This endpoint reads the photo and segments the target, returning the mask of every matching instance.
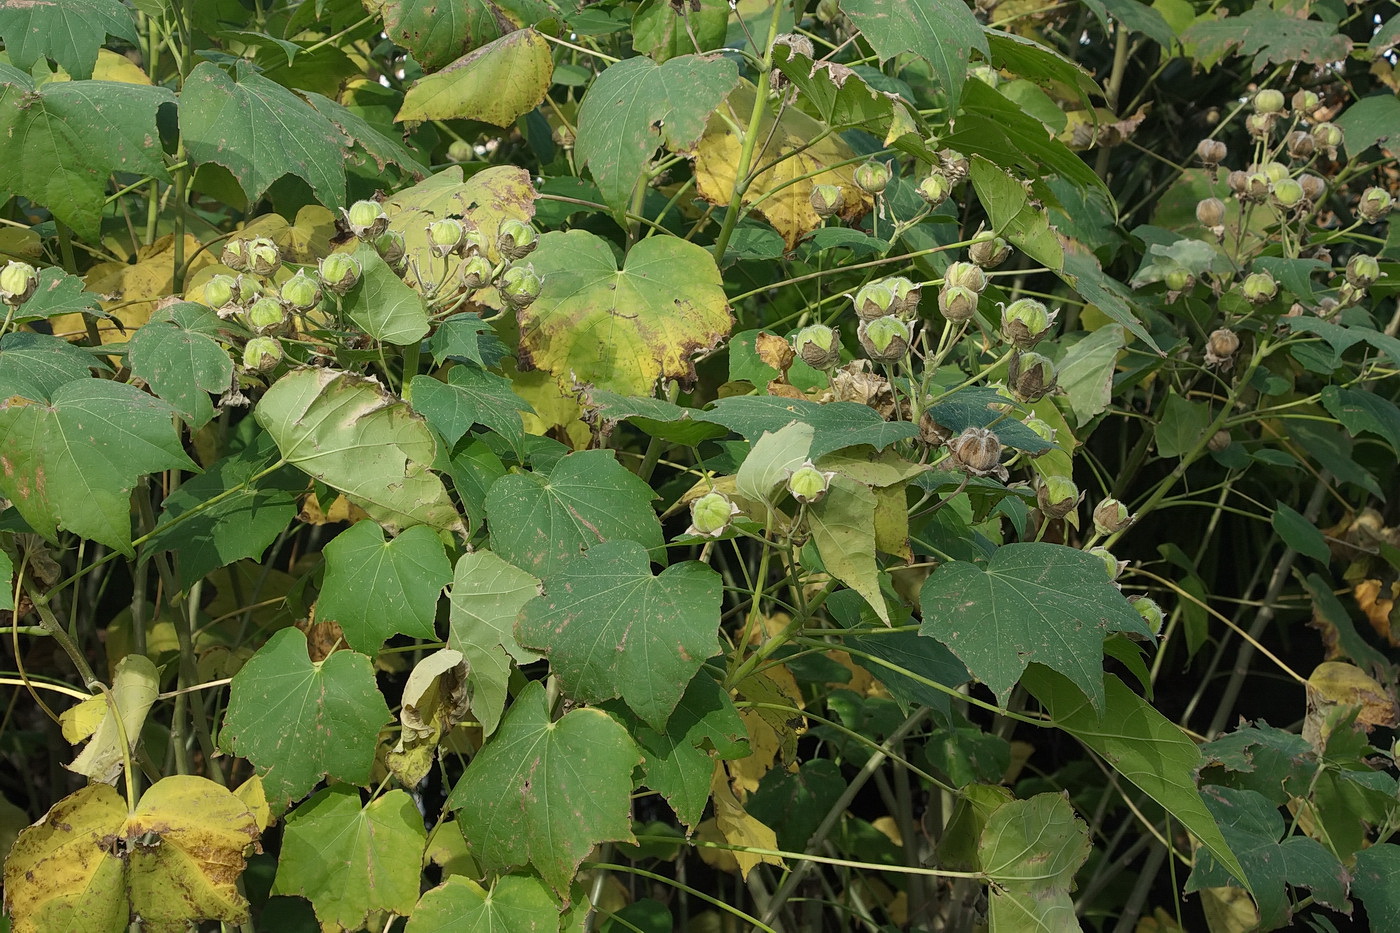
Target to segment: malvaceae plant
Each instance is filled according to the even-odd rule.
[[[7,625],[4,904],[13,930],[241,929],[753,929],[1230,930],[1399,924],[1395,729],[1396,453],[1400,450],[1390,148],[1400,117],[1389,66],[1399,29],[1380,4],[1317,13],[1116,3],[1017,9],[947,2],[552,2],[188,5],[63,0],[0,7],[0,188],[7,200],[0,272],[0,610]]]

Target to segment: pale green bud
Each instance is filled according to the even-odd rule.
[[[349,209],[344,211],[345,222],[352,234],[361,239],[372,239],[380,235],[387,227],[389,219],[378,202],[371,200],[361,200],[352,204]]]
[[[502,258],[507,261],[519,260],[535,250],[540,234],[529,224],[514,218],[508,218],[501,223],[498,229],[497,249]]]
[[[1365,222],[1375,223],[1386,217],[1392,208],[1394,201],[1392,196],[1384,189],[1377,187],[1371,187],[1364,191],[1358,203],[1357,213]]]
[[[1285,98],[1283,93],[1276,89],[1269,88],[1258,91],[1253,102],[1255,112],[1262,114],[1276,114],[1282,111],[1285,105]]]
[[[813,186],[810,196],[810,203],[815,213],[823,219],[837,214],[844,205],[844,194],[842,189],[839,185],[819,184]]]
[[[1307,200],[1302,184],[1293,178],[1286,178],[1274,183],[1272,195],[1274,200],[1280,207],[1289,208],[1297,206]]]
[[[871,320],[894,313],[896,296],[886,279],[866,284],[855,293],[853,301],[857,315],[862,321]]]
[[[239,300],[240,296],[239,281],[231,276],[220,274],[215,274],[205,281],[202,287],[202,295],[203,303],[214,308],[220,308],[225,307]]]
[[[1160,606],[1153,600],[1146,596],[1138,596],[1130,599],[1130,605],[1142,617],[1148,628],[1154,636],[1160,633],[1164,622],[1164,613]]]
[[[1093,520],[1096,531],[1102,535],[1110,535],[1118,532],[1128,527],[1134,520],[1125,504],[1114,498],[1106,498],[1097,505],[1093,513]]]
[[[871,360],[876,362],[889,363],[901,360],[908,350],[912,334],[909,326],[897,317],[892,315],[861,322],[858,332],[858,337],[864,350]]]
[[[838,333],[835,329],[821,324],[815,324],[803,328],[795,333],[792,338],[794,349],[804,362],[816,369],[825,371],[835,366],[840,360],[840,345]]]
[[[316,306],[321,300],[322,292],[319,282],[304,270],[299,270],[291,278],[284,282],[280,290],[281,299],[291,308],[297,311],[305,311]]]
[[[887,164],[872,160],[862,164],[856,168],[854,175],[855,184],[864,192],[874,195],[881,193],[888,185],[892,178],[892,171]]]
[[[980,295],[985,290],[987,283],[986,274],[980,266],[969,262],[956,261],[949,265],[944,276],[944,284],[948,286],[966,288]]]
[[[259,333],[271,333],[283,330],[287,322],[286,310],[282,302],[275,298],[269,297],[262,297],[253,302],[246,312],[248,324]]]
[[[1316,125],[1312,130],[1312,136],[1318,147],[1329,150],[1334,150],[1343,144],[1344,136],[1342,129],[1334,123],[1324,122]]]
[[[1022,349],[1029,349],[1047,334],[1059,312],[1049,312],[1044,304],[1033,298],[1023,298],[1015,301],[1004,309],[1001,324],[1001,332],[1004,338]]]
[[[976,312],[978,301],[978,293],[968,287],[945,284],[940,290],[938,297],[938,306],[941,315],[950,322],[959,323],[969,320]]]
[[[279,341],[272,337],[260,336],[250,339],[245,347],[243,357],[243,366],[248,369],[265,372],[270,371],[282,360],[284,353]]]
[[[446,153],[448,160],[454,163],[461,163],[470,161],[475,157],[475,152],[472,145],[462,140],[454,140],[449,146]]]
[[[1354,255],[1348,262],[1345,272],[1347,282],[1359,288],[1366,288],[1383,276],[1378,261],[1375,257],[1364,255]]]
[[[245,242],[245,253],[247,268],[252,274],[265,277],[271,275],[281,267],[281,256],[280,251],[276,244],[270,239],[261,236]]]
[[[931,207],[936,208],[946,200],[951,192],[952,185],[947,176],[940,172],[934,172],[922,179],[917,186],[917,194]]]
[[[905,318],[911,318],[917,315],[921,292],[921,286],[902,276],[895,276],[884,279],[883,283],[892,290],[894,298],[892,313]]]
[[[469,257],[462,263],[461,272],[463,287],[469,290],[475,290],[490,282],[494,271],[492,264],[483,255],[477,254]]]
[[[397,266],[403,259],[406,253],[406,242],[403,234],[395,230],[386,230],[375,238],[373,244],[375,249],[383,260],[390,266]]]
[[[362,275],[362,267],[357,259],[345,253],[333,253],[319,261],[318,270],[321,279],[327,289],[337,294],[343,294],[355,286]]]
[[[994,235],[989,232],[984,232],[976,236],[968,249],[969,260],[984,269],[995,268],[1003,263],[1010,255],[1011,247],[1003,238]]]
[[[38,280],[37,270],[30,264],[19,261],[10,261],[0,271],[0,300],[12,307],[17,307],[32,297],[37,288]]]
[[[463,222],[455,218],[444,218],[431,223],[427,228],[427,233],[432,255],[439,257],[444,257],[457,251],[463,240],[466,230]]]
[[[513,308],[520,309],[532,303],[539,294],[543,283],[541,278],[535,270],[532,264],[526,263],[511,266],[504,270],[498,287],[502,296]]]
[[[1102,546],[1095,546],[1085,552],[1099,558],[1103,561],[1106,572],[1110,581],[1116,580],[1126,566],[1126,562],[1121,562],[1110,552]]]
[[[831,479],[836,473],[818,470],[809,460],[791,474],[787,483],[788,490],[797,501],[809,504],[816,502],[826,494]]]
[[[1266,272],[1256,272],[1248,275],[1243,282],[1242,291],[1246,299],[1254,304],[1259,305],[1269,302],[1277,295],[1277,284],[1271,275]]]
[[[740,514],[740,508],[720,492],[711,492],[691,502],[692,523],[687,533],[716,537],[722,534],[730,525],[734,517]]]
[[[1067,477],[1056,475],[1047,477],[1037,491],[1037,499],[1041,512],[1050,519],[1062,519],[1078,505],[1081,495],[1075,483]]]

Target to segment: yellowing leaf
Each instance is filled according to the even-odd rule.
[[[442,649],[423,658],[413,669],[404,688],[400,715],[401,731],[396,745],[388,754],[388,767],[404,786],[415,787],[430,771],[440,738],[457,723],[464,719],[471,704],[471,691],[467,681],[467,665],[461,652],[451,649]]]
[[[147,322],[161,299],[171,294],[174,287],[174,237],[166,236],[138,251],[136,263],[112,262],[97,264],[85,276],[85,289],[103,296],[102,306],[112,318],[97,320],[97,328],[103,344],[127,341],[133,330]],[[82,315],[77,312],[55,316],[49,319],[55,335],[69,339],[86,337],[86,330]],[[188,262],[187,275],[216,262],[192,235],[184,237],[184,258]]]
[[[536,29],[524,29],[512,32],[467,54],[441,69],[414,82],[405,95],[395,122],[453,119],[479,120],[504,128],[510,127],[519,116],[532,110],[541,103],[552,79],[553,63],[550,46]]]
[[[519,312],[521,366],[549,370],[561,384],[586,383],[623,394],[650,396],[658,379],[675,379],[687,384],[695,380],[694,355],[714,347],[730,330],[732,323],[718,268],[706,249],[672,236],[650,237],[632,246],[620,270],[608,242],[590,232],[577,230],[545,233],[531,261],[543,279],[542,291],[532,304]]]
[[[821,184],[841,186],[843,196],[842,219],[850,224],[869,210],[874,202],[854,185],[854,165],[840,163],[855,159],[855,152],[836,134],[825,135],[825,125],[793,108],[784,109],[775,127],[771,107],[754,131],[764,144],[754,157],[754,167],[770,165],[746,190],[743,201],[781,233],[789,250],[805,235],[822,224],[809,200],[813,186]],[[754,102],[755,88],[743,83],[730,95],[726,106],[712,116],[695,152],[697,192],[713,204],[727,204],[734,188],[743,140],[738,128],[746,124]]]
[[[95,782],[58,802],[40,822],[22,831],[4,865],[5,894],[15,933],[46,933],[53,930],[106,931],[125,929],[130,916],[140,915],[149,931],[184,930],[188,921],[210,919],[238,925],[248,919],[247,903],[235,886],[245,864],[244,852],[259,838],[258,822],[240,798],[212,781],[198,776],[178,775],[161,779],[148,789],[132,813],[112,786]]]
[[[154,664],[144,655],[131,654],[118,663],[110,696],[121,716],[121,724],[112,716],[105,696],[93,698],[103,700],[103,716],[93,732],[89,743],[73,762],[64,767],[84,775],[95,782],[112,783],[121,774],[125,758],[122,743],[123,732],[130,746],[134,747],[140,736],[141,729],[159,688],[158,673]],[[85,701],[83,707],[93,701]]]
[[[151,85],[152,81],[143,69],[131,59],[121,54],[104,48],[98,50],[97,58],[92,75],[93,80],[145,85]]]
[[[1357,708],[1355,724],[1368,732],[1376,726],[1393,727],[1397,724],[1397,711],[1395,699],[1379,682],[1354,665],[1337,661],[1326,661],[1316,667],[1307,680],[1307,711],[1301,734],[1321,752],[1330,730],[1331,714],[1340,709]]]
[[[255,819],[260,831],[265,829],[272,823],[272,815],[267,800],[261,777],[255,773],[234,790],[234,794],[246,805]]]
[[[312,264],[332,252],[331,240],[336,234],[335,214],[318,203],[301,207],[292,223],[275,213],[261,215],[248,222],[237,234],[237,238],[267,237],[278,246],[285,261],[298,264]]]
[[[784,666],[776,666],[749,676],[740,682],[737,689],[741,698],[751,702],[790,707],[791,713],[769,708],[740,708],[739,714],[746,727],[753,753],[747,757],[727,762],[727,766],[736,783],[744,790],[750,792],[756,790],[762,777],[780,760],[785,764],[793,758],[798,736],[806,730],[806,721],[801,712],[801,691],[791,673]]]
[[[731,789],[722,769],[717,767],[711,782],[711,791],[715,814],[714,823],[724,841],[732,846],[748,846],[756,849],[773,850],[778,848],[775,831],[746,812]],[[782,859],[776,855],[732,849],[728,850],[735,860],[741,876],[746,879],[753,868],[762,863],[782,865]]]

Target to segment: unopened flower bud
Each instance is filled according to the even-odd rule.
[[[1085,553],[1099,558],[1103,563],[1110,582],[1116,580],[1126,566],[1126,561],[1120,561],[1110,552],[1102,546],[1096,546],[1086,550]]]
[[[687,533],[715,537],[722,535],[732,522],[733,517],[740,514],[740,508],[720,492],[711,492],[694,500],[691,505],[692,523]]]
[[[1386,217],[1392,208],[1394,202],[1392,196],[1384,189],[1377,187],[1371,187],[1364,191],[1357,205],[1357,215],[1367,223],[1375,223]]]
[[[344,294],[357,284],[362,274],[361,263],[351,255],[344,253],[332,253],[319,261],[318,272],[322,282],[327,289],[336,294]]]
[[[292,309],[298,311],[305,311],[317,305],[321,301],[322,291],[318,281],[303,270],[298,270],[296,274],[282,285],[280,292],[282,300]]]
[[[839,185],[819,184],[813,186],[809,199],[814,212],[821,218],[826,218],[839,213],[844,204],[844,194],[842,189]]]
[[[1275,203],[1284,208],[1292,208],[1304,203],[1306,199],[1306,194],[1300,182],[1291,178],[1285,178],[1274,184],[1272,195]]]
[[[427,234],[432,254],[437,257],[444,257],[457,251],[463,240],[465,229],[463,222],[455,218],[444,218],[433,222],[427,228]]]
[[[499,224],[497,240],[497,249],[501,257],[507,261],[515,261],[523,258],[534,250],[538,243],[539,235],[532,225],[514,218],[508,218]]]
[[[960,434],[948,442],[951,464],[974,475],[983,476],[994,474],[1005,476],[1006,471],[1000,464],[1002,445],[995,432],[986,428],[968,427]]]
[[[1300,89],[1294,93],[1290,102],[1292,109],[1305,117],[1320,106],[1320,96],[1313,91]]]
[[[1075,509],[1081,497],[1081,493],[1075,483],[1067,477],[1059,475],[1053,475],[1046,478],[1037,491],[1037,501],[1042,513],[1049,519],[1061,519]]]
[[[1227,176],[1226,180],[1231,192],[1237,196],[1243,196],[1247,190],[1249,177],[1247,173],[1241,170],[1233,170]]]
[[[1239,348],[1240,340],[1237,334],[1230,329],[1222,328],[1212,332],[1207,341],[1205,352],[1205,361],[1208,365],[1221,366],[1230,362]]]
[[[492,264],[483,256],[479,254],[470,256],[462,263],[460,271],[463,287],[468,290],[478,289],[490,282],[494,271]]]
[[[532,303],[539,294],[543,283],[541,278],[530,263],[509,266],[502,274],[498,288],[501,294],[508,304],[517,309],[525,307]]]
[[[1130,600],[1130,605],[1142,617],[1148,628],[1154,636],[1160,633],[1163,625],[1164,617],[1163,611],[1155,601],[1145,596],[1138,596]]]
[[[1176,267],[1171,269],[1164,275],[1163,280],[1170,291],[1178,294],[1186,291],[1194,287],[1195,278],[1190,271],[1184,268]]]
[[[1214,229],[1223,225],[1225,213],[1225,203],[1218,198],[1211,197],[1199,201],[1195,211],[1197,220],[1205,227]]]
[[[466,257],[479,255],[486,256],[488,252],[487,238],[479,228],[473,224],[465,225],[465,230],[457,251],[461,256]]]
[[[373,244],[376,251],[383,260],[390,266],[395,267],[404,259],[406,252],[406,243],[403,234],[395,230],[387,230],[374,239]]]
[[[276,244],[270,239],[261,236],[245,242],[245,255],[248,271],[257,276],[270,276],[281,267],[281,256],[280,251]]]
[[[1316,144],[1311,134],[1300,130],[1295,130],[1286,137],[1286,146],[1290,157],[1296,160],[1305,160],[1311,157],[1316,151]]]
[[[1228,151],[1226,144],[1218,140],[1212,139],[1202,139],[1196,147],[1197,158],[1208,167],[1213,167],[1219,164],[1226,158]]]
[[[239,282],[234,277],[222,274],[215,274],[203,283],[201,296],[204,303],[213,308],[223,308],[239,300],[240,295]]]
[[[1028,403],[1037,401],[1044,397],[1055,388],[1057,376],[1053,362],[1042,354],[1031,352],[1022,353],[1018,352],[1013,354],[1008,367],[1008,384],[1013,394],[1018,400]]]
[[[945,201],[951,192],[952,185],[948,177],[940,172],[934,172],[920,181],[917,187],[917,194],[931,207],[936,208]]]
[[[379,202],[371,200],[361,200],[353,203],[344,213],[346,224],[352,234],[358,238],[368,240],[379,236],[387,227],[389,219]]]
[[[857,315],[863,321],[868,321],[894,313],[896,297],[893,289],[886,279],[865,284],[854,294],[853,301]]]
[[[909,348],[909,342],[912,336],[910,326],[895,316],[891,315],[861,322],[858,331],[858,338],[868,357],[875,362],[891,363],[902,359]]]
[[[1232,442],[1232,437],[1229,431],[1225,430],[1221,430],[1213,434],[1207,444],[1209,450],[1217,453],[1222,452],[1231,446]]]
[[[893,173],[887,164],[872,160],[862,164],[856,168],[854,175],[855,185],[868,194],[877,195],[885,189],[891,180]]]
[[[1262,114],[1275,114],[1283,111],[1286,101],[1283,93],[1277,89],[1267,88],[1257,92],[1253,101],[1253,105],[1256,112]]]
[[[1057,431],[1047,422],[1040,418],[1035,416],[1030,416],[1023,423],[1035,433],[1040,438],[1050,444],[1056,444]]]
[[[983,292],[987,283],[987,276],[981,267],[973,263],[957,261],[950,264],[944,274],[944,281],[946,285],[966,288],[978,294]]]
[[[815,324],[803,328],[795,333],[792,339],[794,348],[803,361],[815,369],[828,371],[840,362],[840,343],[837,331],[825,325]]]
[[[1344,134],[1340,127],[1332,123],[1324,122],[1313,127],[1312,134],[1316,148],[1324,152],[1328,159],[1337,159],[1337,148],[1343,144]]]
[[[983,233],[976,236],[968,249],[969,259],[983,269],[992,269],[1000,265],[1010,256],[1011,246],[1002,238],[989,233]]]
[[[938,297],[938,305],[940,313],[945,319],[953,323],[961,323],[970,319],[976,312],[978,301],[978,293],[968,287],[945,284],[940,290]]]
[[[1023,350],[1032,347],[1047,334],[1059,312],[1049,312],[1043,303],[1031,298],[1023,298],[1015,301],[1003,311],[1001,326],[1002,337]]]
[[[1258,171],[1262,172],[1271,184],[1274,184],[1289,177],[1291,173],[1287,165],[1275,160],[1271,160],[1260,164],[1257,168]]]
[[[271,371],[282,359],[284,354],[280,341],[272,337],[258,336],[249,340],[245,347],[243,355],[243,364],[245,368],[263,372]]]
[[[1254,272],[1245,277],[1242,287],[1242,291],[1246,299],[1255,305],[1261,305],[1270,301],[1276,296],[1278,291],[1276,282],[1268,272]]]
[[[454,140],[449,146],[446,153],[447,158],[450,162],[459,163],[470,161],[474,158],[475,154],[473,146],[469,143],[463,140]]]
[[[275,298],[269,297],[261,297],[252,303],[247,310],[246,315],[249,326],[261,334],[284,332],[287,322],[286,310],[282,302]]]
[[[1134,520],[1125,504],[1114,498],[1105,498],[1095,508],[1093,514],[1093,520],[1096,531],[1102,535],[1109,535],[1114,534],[1128,527]]]
[[[814,503],[823,497],[829,488],[831,478],[835,475],[834,471],[820,471],[808,460],[790,475],[787,484],[788,491],[797,501],[808,504]]]
[[[1345,277],[1347,282],[1359,288],[1365,288],[1376,282],[1382,275],[1378,261],[1375,257],[1359,254],[1354,256],[1349,260],[1345,270]]]
[[[32,265],[19,261],[10,261],[0,271],[0,300],[13,308],[21,305],[34,295],[38,284],[38,272]]]

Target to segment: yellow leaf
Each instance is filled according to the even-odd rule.
[[[759,126],[753,129],[764,144],[754,157],[754,167],[772,166],[754,179],[742,199],[782,235],[789,249],[822,223],[810,203],[811,189],[819,184],[840,186],[843,197],[841,218],[851,224],[874,205],[870,197],[854,186],[854,165],[855,153],[837,134],[827,134],[823,124],[794,108],[783,109],[775,127],[772,108],[768,108]],[[746,125],[754,103],[755,87],[743,82],[711,118],[697,147],[695,171],[698,194],[716,205],[728,204],[737,180],[736,172],[743,143],[740,127]]]
[[[302,265],[314,264],[332,251],[331,240],[336,234],[335,214],[320,204],[302,206],[291,223],[280,215],[271,213],[258,216],[246,224],[238,234],[239,238],[265,237],[271,239],[279,248],[285,261]]]
[[[95,265],[85,276],[85,290],[103,296],[102,307],[112,317],[96,321],[102,343],[124,342],[130,338],[131,332],[147,322],[161,299],[169,298],[174,287],[174,236],[165,236],[138,251],[136,263],[111,262]],[[55,335],[69,339],[87,336],[81,313],[68,313],[49,318]],[[190,274],[215,262],[215,258],[191,235],[184,237],[184,257]]]
[[[149,86],[153,83],[144,70],[127,56],[105,49],[99,49],[92,76],[92,80],[108,81]]]
[[[260,775],[254,774],[234,790],[234,794],[242,801],[254,818],[260,832],[264,830],[272,823],[273,819],[266,797],[264,788]]]
[[[428,838],[424,854],[424,863],[436,865],[441,868],[444,879],[451,875],[459,875],[471,878],[483,875],[470,855],[460,828],[454,819],[447,819],[437,824],[432,830]]]
[[[328,508],[323,510],[318,497],[313,493],[308,493],[303,497],[298,517],[299,521],[312,525],[335,524],[345,522],[355,522],[368,517],[364,510],[352,503],[342,495],[338,495]]]
[[[91,736],[105,717],[108,709],[105,696],[100,694],[94,695],[61,713],[59,719],[62,733],[66,741],[75,745]]]
[[[1255,929],[1259,922],[1259,915],[1249,894],[1239,887],[1218,887],[1201,889],[1202,906],[1210,933],[1246,933]]]
[[[1316,667],[1307,682],[1307,710],[1302,733],[1320,751],[1330,733],[1334,714],[1343,709],[1358,709],[1354,723],[1369,733],[1375,726],[1392,727],[1398,724],[1395,698],[1380,683],[1352,664],[1335,661],[1326,661]]]
[[[532,406],[533,410],[521,412],[524,429],[529,434],[558,437],[561,432],[574,450],[587,449],[592,437],[591,429],[581,420],[582,408],[577,397],[562,387],[550,373],[544,370],[537,370],[521,373],[515,368],[513,360],[507,359],[503,364],[503,374],[511,380],[514,392]]]
[[[65,768],[86,776],[94,782],[113,783],[122,772],[125,758],[122,740],[123,733],[131,748],[139,740],[142,726],[159,690],[158,673],[154,664],[144,655],[132,654],[122,659],[117,666],[110,694],[121,717],[120,726],[104,696],[93,698],[103,700],[103,715],[86,748]]]
[[[731,789],[722,769],[717,767],[712,778],[711,791],[715,814],[714,823],[723,840],[731,845],[752,847],[758,849],[774,850],[778,848],[775,832],[770,828],[746,812]],[[740,873],[746,880],[750,871],[760,863],[783,865],[782,859],[775,855],[749,852],[740,850],[728,850],[735,860]]]
[[[794,758],[798,736],[806,730],[806,721],[801,712],[801,691],[792,675],[785,667],[776,666],[759,673],[752,674],[739,683],[738,692],[742,698],[753,702],[787,707],[792,712],[770,709],[740,708],[739,714],[747,729],[753,753],[747,757],[725,763],[737,784],[748,792],[756,790],[761,779],[780,757],[785,765]]]

